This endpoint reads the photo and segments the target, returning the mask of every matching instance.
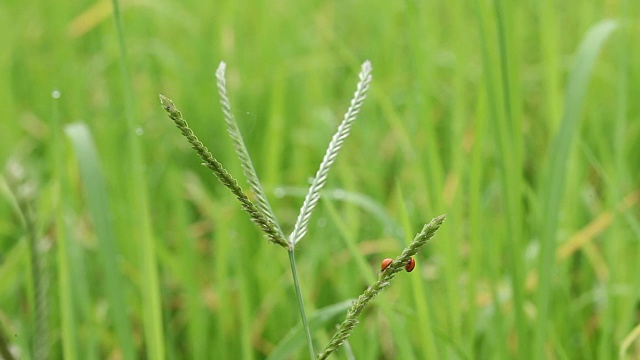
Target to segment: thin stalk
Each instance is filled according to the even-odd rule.
[[[521,130],[520,120],[516,112],[517,105],[514,99],[517,95],[516,87],[512,86],[514,65],[510,55],[513,51],[514,42],[510,33],[514,31],[510,27],[506,14],[510,11],[502,9],[505,4],[496,0],[494,9],[497,26],[497,38],[498,42],[500,70],[497,75],[502,81],[502,89],[497,86],[496,105],[502,102],[503,110],[502,114],[495,117],[498,130],[497,134],[498,144],[503,164],[500,168],[504,186],[504,205],[510,215],[507,219],[506,225],[507,235],[511,240],[507,242],[507,250],[513,254],[522,254],[520,240],[522,236],[522,228],[521,187],[522,181],[520,173],[511,169],[523,169],[521,153],[522,145],[519,141]],[[523,278],[522,262],[519,256],[509,256],[510,261],[508,265],[512,273],[511,282],[515,311],[515,323],[518,339],[526,340],[527,334],[522,285],[524,283]],[[517,354],[527,354],[529,345],[527,341],[520,341]],[[499,97],[502,97],[502,101],[498,101]]]
[[[306,335],[310,359],[315,359],[316,357],[315,352],[313,346],[310,328],[307,319],[301,290],[298,278],[296,265],[295,260],[294,248],[290,247],[288,250],[289,257],[292,275],[298,301],[298,304],[301,316],[303,326]]]
[[[133,237],[139,239],[136,250],[140,253],[140,263],[142,275],[141,289],[143,308],[143,324],[146,349],[150,358],[159,359],[165,358],[165,344],[160,293],[160,287],[154,240],[152,234],[147,185],[145,181],[145,166],[143,149],[135,133],[134,98],[132,90],[132,83],[127,63],[128,59],[120,8],[118,0],[112,0],[114,20],[117,34],[120,59],[120,65],[124,98],[126,125],[126,140],[128,144],[128,155],[131,159],[128,163],[127,174],[130,179],[127,190],[131,196],[132,222],[136,226],[133,230]],[[129,351],[125,358],[129,358],[133,355]]]
[[[122,24],[120,8],[118,0],[112,0],[114,20],[118,41],[118,47],[119,49],[121,66],[120,67],[123,86],[123,90],[125,93],[124,99],[126,118],[129,130],[132,130],[134,126],[133,121],[133,114],[131,102],[131,90],[129,85],[131,84],[129,72],[126,63],[127,55]]]
[[[64,133],[61,126],[60,105],[60,91],[55,89],[52,93],[52,106],[51,115],[53,131],[57,136],[52,137],[53,143],[53,158],[54,168],[53,172],[54,182],[53,200],[54,208],[58,209],[55,216],[55,236],[56,240],[58,271],[58,290],[62,347],[63,359],[77,360],[79,351],[78,347],[79,343],[78,339],[77,316],[74,310],[75,306],[74,289],[77,287],[73,284],[70,273],[75,269],[70,259],[70,246],[68,228],[64,219],[65,206],[62,200],[68,190],[68,184],[63,180],[64,162],[62,142]]]

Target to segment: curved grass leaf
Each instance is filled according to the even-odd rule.
[[[547,330],[549,323],[549,307],[553,270],[555,259],[555,240],[558,224],[559,211],[565,190],[565,184],[571,147],[575,138],[578,133],[583,105],[588,85],[596,59],[604,44],[614,30],[619,26],[615,20],[605,20],[593,26],[587,33],[578,50],[568,81],[565,97],[565,106],[560,125],[549,150],[549,156],[544,178],[542,192],[543,204],[542,213],[544,217],[541,221],[541,250],[539,268],[540,285],[538,295],[537,331],[534,345],[537,359],[544,358],[544,353]]]
[[[108,202],[107,188],[94,142],[89,130],[84,123],[76,123],[67,126],[64,131],[71,141],[78,160],[80,174],[83,184],[88,207],[98,240],[98,254],[105,278],[107,296],[110,314],[115,326],[116,334],[124,359],[136,359],[133,339],[134,335],[127,314],[127,307],[122,294],[123,282],[117,264],[118,252],[116,248],[116,237],[113,231],[111,215]]]

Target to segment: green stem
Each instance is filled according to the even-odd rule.
[[[47,285],[44,278],[44,274],[43,255],[39,253],[35,226],[30,207],[25,200],[19,200],[21,211],[23,212],[29,245],[29,249],[31,260],[31,268],[33,276],[35,295],[35,328],[34,351],[34,359],[45,359],[47,356],[47,339],[48,335],[47,330],[47,315],[48,311],[47,306]]]
[[[119,1],[117,0],[112,0],[114,20],[118,39],[118,46],[121,66],[120,67],[123,86],[123,90],[125,94],[124,99],[126,118],[129,132],[134,130],[133,114],[131,102],[131,91],[130,84],[131,84],[129,72],[127,64],[127,54],[124,37],[124,33],[122,25],[121,15]]]
[[[315,359],[316,357],[312,341],[310,329],[307,319],[303,300],[300,286],[297,274],[297,270],[295,262],[294,248],[290,248],[288,251],[295,290],[297,295],[298,303],[303,325],[306,335],[310,359]]]
[[[130,158],[128,162],[127,175],[130,179],[127,183],[131,201],[132,214],[131,222],[136,225],[133,236],[139,240],[137,246],[141,257],[140,264],[142,277],[141,288],[143,308],[143,324],[146,349],[149,357],[153,359],[165,359],[165,347],[159,279],[154,240],[152,234],[147,185],[145,181],[145,166],[143,148],[135,132],[136,124],[134,108],[134,99],[130,74],[128,67],[128,59],[119,0],[112,0],[114,19],[118,41],[126,123],[126,140],[128,144],[127,152]],[[134,348],[125,349],[125,359],[134,358]],[[129,348],[131,342],[127,340]]]

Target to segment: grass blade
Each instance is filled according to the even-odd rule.
[[[78,359],[79,349],[78,328],[77,317],[75,311],[76,305],[74,299],[74,285],[72,280],[71,271],[74,265],[71,260],[70,249],[73,245],[70,240],[68,227],[64,220],[66,208],[61,200],[68,190],[68,186],[63,177],[64,164],[62,151],[63,147],[63,138],[59,136],[54,136],[53,142],[54,176],[53,205],[57,210],[55,217],[55,237],[57,245],[58,289],[62,345],[64,359],[73,360]],[[52,125],[55,135],[62,135],[59,106],[60,91],[54,90],[52,94]]]
[[[571,146],[576,135],[579,131],[581,113],[588,84],[595,61],[606,40],[618,26],[617,22],[612,20],[606,20],[593,26],[586,35],[577,52],[572,70],[569,77],[565,97],[565,105],[560,126],[549,151],[549,156],[542,189],[543,208],[542,213],[545,217],[541,221],[541,248],[539,268],[539,278],[540,283],[537,301],[538,309],[536,334],[534,345],[535,359],[542,359],[546,357],[545,346],[547,331],[549,324],[549,305],[551,293],[551,283],[555,261],[555,240],[558,224],[559,210],[565,190],[565,180],[567,176],[567,164],[570,154]]]
[[[522,168],[522,151],[520,118],[513,113],[516,107],[513,103],[515,94],[511,94],[517,87],[513,86],[512,61],[511,48],[513,44],[508,33],[512,32],[505,12],[500,3],[492,4],[478,2],[478,16],[481,35],[481,45],[489,114],[492,120],[492,126],[495,130],[500,162],[499,166],[502,191],[502,202],[506,212],[511,216],[505,217],[505,225],[508,239],[505,245],[514,256],[510,256],[508,264],[513,292],[513,296],[517,334],[519,339],[526,339],[523,293],[521,246],[520,242],[522,238],[522,204],[521,172],[512,170]],[[518,348],[518,353],[527,354],[528,343],[524,341]],[[495,11],[495,16],[491,17],[491,10]]]
[[[128,317],[128,307],[124,301],[125,297],[122,293],[123,283],[116,260],[118,256],[118,251],[116,247],[116,239],[112,226],[111,214],[109,208],[107,189],[101,166],[93,139],[86,125],[82,123],[76,123],[67,126],[65,130],[67,135],[71,141],[78,160],[80,175],[82,179],[87,203],[98,240],[98,254],[102,267],[102,272],[105,277],[107,296],[110,314],[115,326],[116,334],[124,359],[136,359],[133,341],[133,333]]]
[[[141,290],[143,307],[143,324],[146,350],[150,358],[159,359],[165,358],[165,345],[159,280],[154,239],[151,227],[150,204],[148,200],[148,187],[146,181],[144,153],[139,139],[136,134],[138,127],[134,110],[135,100],[132,82],[128,67],[129,60],[126,46],[119,0],[112,0],[113,10],[113,16],[118,42],[120,68],[123,91],[126,137],[125,137],[128,162],[125,162],[127,174],[131,180],[126,183],[126,190],[130,197],[129,215],[134,226],[131,230],[133,238],[137,240],[133,245],[135,249],[140,255],[139,265],[142,272]]]

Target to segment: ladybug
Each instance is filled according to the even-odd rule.
[[[405,270],[408,272],[412,272],[415,267],[415,260],[411,257],[407,262],[405,266]]]
[[[393,260],[390,258],[386,258],[382,261],[381,266],[381,271],[383,271],[391,264]]]

